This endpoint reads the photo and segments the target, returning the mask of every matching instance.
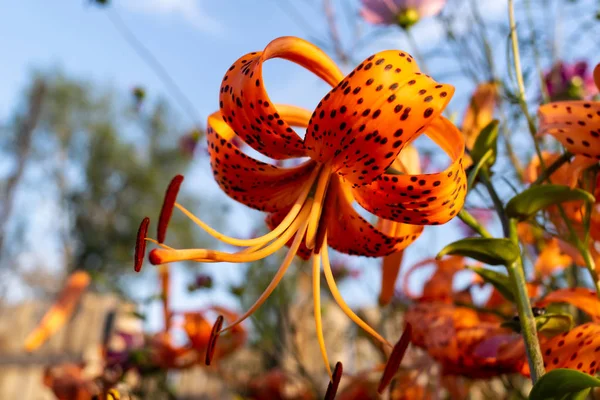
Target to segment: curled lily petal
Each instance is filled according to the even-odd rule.
[[[379,297],[379,304],[384,305],[389,304],[395,292],[395,286],[403,257],[403,250],[384,257],[382,263],[382,270],[381,289]],[[405,173],[414,174],[421,174],[421,169],[420,160],[418,152],[414,146],[406,146],[389,168]],[[412,234],[419,236],[423,230],[423,226],[404,224],[380,218],[378,219],[377,228],[386,235],[394,237]]]
[[[568,303],[580,309],[586,313],[596,322],[600,322],[600,301],[594,291],[585,288],[577,287],[578,288],[560,289],[552,292],[546,296],[539,302],[536,304],[540,307],[544,307],[552,303]]]
[[[292,37],[283,37],[274,40],[261,52],[249,53],[239,59],[231,66],[223,79],[220,92],[220,104],[222,117],[241,139],[260,153],[275,159],[283,159],[305,155],[304,145],[302,140],[282,117],[280,111],[272,102],[266,92],[262,75],[262,65],[267,59],[280,58],[294,62],[306,68],[333,86],[343,78],[343,74],[329,57],[317,47],[301,39]]]
[[[315,161],[307,161],[294,168],[280,168],[252,158],[244,154],[236,145],[233,140],[235,133],[229,126],[220,119],[220,113],[214,113],[208,119],[207,137],[213,172],[215,179],[223,191],[234,199],[250,207],[263,211],[273,212],[291,206],[300,195],[315,166]],[[280,106],[281,116],[295,125],[303,125],[305,110],[290,106]]]
[[[363,185],[371,182],[390,166],[404,147],[424,131],[431,122],[439,116],[454,93],[454,87],[447,85],[439,84],[428,76],[420,73],[413,58],[405,53],[390,50],[378,53],[368,58],[353,71],[335,88],[324,97],[313,114],[306,134],[305,143],[309,156],[313,159],[323,163],[333,160],[333,170],[355,185]]]
[[[331,184],[331,198],[328,197],[327,207],[334,211],[328,213],[327,225],[328,243],[331,247],[346,254],[353,254],[374,257],[385,256],[403,249],[418,238],[419,234],[412,231],[408,232],[400,232],[398,236],[387,235],[376,228],[357,213],[352,206],[343,190],[339,179],[333,178]]]
[[[541,106],[538,113],[540,117],[540,134],[550,134],[563,144],[568,151],[574,154],[580,154],[586,157],[600,160],[600,102],[572,101],[560,102],[546,104]]]
[[[464,150],[464,141],[461,134],[456,127],[443,117],[439,117],[431,125],[427,133],[433,139],[448,153],[452,160],[451,165],[444,171],[439,173],[411,175],[383,174],[370,184],[354,188],[353,193],[361,206],[377,216],[394,221],[420,225],[435,225],[444,223],[452,219],[463,206],[466,194],[466,178],[462,162],[462,158]]]

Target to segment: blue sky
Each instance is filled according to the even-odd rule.
[[[112,0],[113,5],[107,10],[96,7],[82,0],[72,1],[23,0],[0,3],[0,48],[2,53],[0,88],[0,121],[7,117],[17,104],[18,97],[33,69],[58,68],[72,75],[115,87],[121,90],[138,85],[144,86],[150,96],[166,96],[177,106],[175,99],[155,73],[135,52],[114,27],[107,13],[115,13],[160,62],[181,88],[202,119],[218,107],[218,89],[224,73],[233,61],[245,53],[262,49],[273,38],[286,35],[326,39],[327,31],[319,0],[254,0],[250,1],[166,0]],[[265,66],[265,78],[271,99],[312,108],[326,92],[327,88],[316,78],[289,63],[273,60]],[[351,304],[374,301],[379,282],[378,268],[372,263],[368,264],[359,261],[365,272],[359,283],[347,283],[346,292],[363,293],[350,299]],[[443,227],[433,229],[417,242],[409,254],[409,260],[434,255],[449,238],[443,233],[449,230]],[[354,55],[361,58],[375,51],[390,48],[411,49],[399,32],[383,40],[374,41]],[[435,43],[441,33],[434,23],[426,21],[415,28],[415,36],[425,48]],[[206,303],[210,296],[188,297],[180,293],[174,302],[185,307]],[[472,89],[459,81],[457,93],[458,104],[463,104]],[[227,267],[216,278],[225,281],[236,280],[235,266]],[[308,21],[308,27],[291,19],[289,3]],[[341,1],[336,4],[349,8],[348,12],[356,14],[356,2]],[[504,2],[490,2],[490,14],[503,10]],[[183,126],[191,123],[188,114],[178,108]],[[349,27],[341,26],[341,32],[345,43],[349,43]],[[175,284],[184,289],[183,275],[175,276]],[[202,165],[198,174],[207,178],[206,165]],[[433,72],[446,69],[444,65],[434,65]],[[288,3],[283,8],[275,2]],[[217,191],[216,184],[212,183],[211,190]],[[231,305],[233,299],[223,298]],[[246,212],[238,207],[235,212]]]

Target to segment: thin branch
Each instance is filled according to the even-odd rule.
[[[25,118],[19,125],[17,129],[16,139],[17,143],[17,164],[14,174],[8,179],[2,195],[4,202],[0,215],[0,254],[2,251],[3,244],[5,237],[7,224],[11,214],[18,185],[22,178],[25,170],[31,149],[32,138],[35,129],[39,121],[43,102],[47,88],[45,84],[42,80],[37,80],[34,84],[29,97],[28,104],[28,109]]]
[[[152,69],[167,88],[183,110],[187,113],[189,117],[197,127],[201,127],[201,118],[197,113],[193,104],[169,74],[166,69],[152,53],[134,34],[128,27],[116,11],[112,8],[107,11],[108,18],[115,28],[123,38],[134,50],[143,61]]]

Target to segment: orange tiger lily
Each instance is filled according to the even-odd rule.
[[[540,134],[549,134],[555,137],[570,152],[576,155],[581,155],[592,161],[596,161],[600,160],[600,102],[596,101],[574,101],[554,102],[540,106],[538,113],[540,118],[540,125],[539,130]],[[594,80],[597,86],[600,90],[600,64],[594,69]]]
[[[551,183],[565,185],[572,187],[578,186],[585,170],[598,162],[581,155],[575,155],[572,161],[559,167],[549,178]],[[590,239],[589,249],[592,257],[596,262],[597,271],[600,271],[600,254],[595,246],[600,239],[600,192],[598,184],[600,180],[600,175],[596,175],[597,182],[586,189],[594,193],[597,202],[592,205],[590,217]],[[563,209],[572,227],[579,237],[583,239],[585,235],[583,216],[585,215],[585,205],[583,201],[571,201],[562,204]],[[585,263],[579,252],[571,245],[561,240],[558,244],[558,249],[551,247],[547,251],[557,253],[562,257],[560,262],[556,259],[557,265],[568,261],[566,257],[570,257],[574,263],[583,267]],[[560,233],[566,233],[568,228],[562,216],[555,205],[548,209],[550,219]],[[535,156],[527,168],[525,176],[529,182],[535,181],[541,172],[540,161]],[[546,152],[542,152],[542,158],[547,165],[555,161],[560,155]],[[538,261],[541,263],[550,260],[542,259],[543,252]]]
[[[600,369],[600,302],[595,292],[584,288],[571,288],[569,289],[562,289],[552,292],[537,304],[542,307],[552,303],[567,303],[575,306],[590,316],[591,322],[577,326],[569,331],[541,342],[541,346],[546,372],[558,368],[566,368],[575,369],[594,376]],[[521,370],[525,375],[529,375],[529,368],[526,362]]]
[[[320,270],[323,265],[327,283],[337,303],[352,320],[383,344],[391,348],[389,342],[357,316],[342,299],[332,276],[328,253],[328,246],[347,254],[380,257],[401,251],[419,236],[396,229],[383,232],[358,214],[353,207],[354,201],[376,216],[399,224],[438,225],[452,219],[463,206],[466,189],[466,179],[463,166],[464,139],[456,127],[441,114],[455,91],[452,86],[438,83],[420,71],[413,58],[405,52],[393,50],[380,52],[369,57],[345,77],[331,59],[315,46],[299,38],[283,37],[273,40],[263,51],[248,53],[235,62],[225,74],[220,91],[220,110],[208,117],[207,138],[214,178],[226,194],[249,207],[269,213],[266,221],[272,232],[256,239],[236,239],[215,231],[180,205],[174,205],[211,235],[227,244],[244,247],[240,252],[232,253],[203,249],[175,249],[164,245],[150,252],[150,261],[154,264],[182,261],[247,263],[265,258],[287,244],[290,248],[280,268],[267,288],[252,307],[237,320],[219,332],[229,330],[252,314],[274,290],[297,254],[306,259],[312,258],[315,321],[323,359],[331,376],[322,333],[320,303]],[[273,58],[281,58],[294,62],[311,71],[334,88],[318,103],[314,113],[294,106],[273,104],[265,89],[262,73],[263,62]],[[402,174],[389,169],[405,147],[422,134],[426,134],[450,156],[451,163],[445,171],[431,174]],[[234,142],[238,137],[255,150],[275,160],[308,158],[294,167],[286,168],[259,161],[243,153]],[[307,129],[303,140],[294,130],[293,126]]]
[[[490,322],[482,321],[474,310],[437,302],[415,304],[409,308],[405,314],[405,321],[413,326],[412,344],[425,349],[429,355],[441,364],[443,375],[462,375],[474,378],[484,378],[517,371],[522,364],[525,354],[521,353],[514,357],[506,357],[500,349],[518,342],[522,337],[506,329],[501,328],[499,322]]]

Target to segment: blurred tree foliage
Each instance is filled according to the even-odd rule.
[[[72,79],[58,73],[36,75],[25,94],[26,103],[7,127],[3,148],[10,163],[9,172],[0,183],[0,255],[4,265],[28,244],[24,238],[16,235],[8,236],[8,220],[14,218],[21,231],[33,228],[29,216],[19,212],[15,194],[19,190],[43,191],[44,197],[59,204],[60,214],[53,216],[58,240],[63,250],[66,270],[83,269],[89,271],[105,289],[116,289],[121,273],[131,271],[133,249],[138,226],[144,216],[148,216],[156,223],[166,187],[174,174],[185,173],[191,161],[189,153],[181,150],[178,138],[185,132],[174,123],[174,117],[165,101],[159,100],[152,103],[132,93],[121,93],[96,87],[89,83]],[[179,247],[192,245],[194,225],[175,212],[168,235],[171,242]],[[180,200],[193,207],[194,198],[181,192]],[[37,171],[33,183],[24,171],[29,168]]]

